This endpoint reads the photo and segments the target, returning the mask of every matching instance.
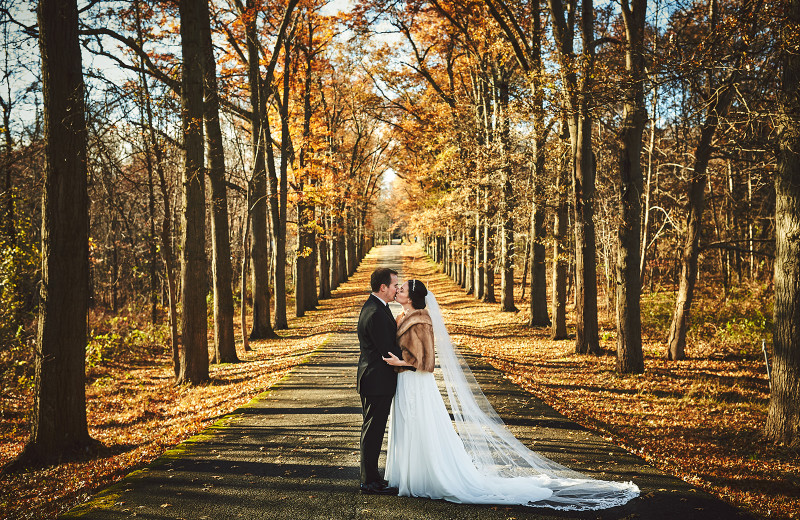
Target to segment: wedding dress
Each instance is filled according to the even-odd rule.
[[[398,374],[397,388],[389,418],[389,436],[385,477],[390,485],[399,489],[399,495],[443,499],[458,503],[540,506],[563,510],[592,510],[620,506],[639,495],[639,488],[631,482],[614,482],[593,479],[556,463],[528,449],[511,434],[483,394],[463,357],[455,349],[445,327],[438,304],[430,291],[426,297],[426,307],[432,319],[436,354],[453,416],[452,422],[433,372],[405,371]]]

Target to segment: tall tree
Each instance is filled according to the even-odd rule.
[[[623,89],[623,120],[620,135],[619,174],[619,215],[616,270],[617,276],[617,295],[616,299],[617,323],[617,371],[621,373],[642,373],[644,369],[641,335],[641,313],[640,306],[641,282],[639,261],[640,249],[642,174],[641,167],[642,138],[647,116],[644,99],[645,64],[644,55],[644,33],[647,2],[643,0],[621,0],[622,13],[626,32],[625,56],[627,77]]]
[[[731,17],[731,22],[721,23],[719,0],[709,0],[708,41],[701,47],[713,50],[706,64],[708,78],[705,95],[707,108],[700,132],[700,137],[694,153],[694,165],[689,190],[685,237],[683,241],[679,285],[668,338],[667,358],[671,360],[685,359],[686,336],[697,277],[703,214],[705,207],[705,195],[708,184],[708,168],[714,147],[712,142],[718,128],[722,123],[735,96],[748,46],[754,41],[754,35],[758,28],[759,13],[764,0],[750,0],[737,7],[740,11]],[[720,67],[715,49],[721,46],[725,39],[735,37],[731,54],[733,58],[726,68]],[[741,25],[743,36],[724,29],[726,24],[735,21]],[[713,72],[718,69],[727,70],[722,78],[718,78]]]
[[[312,197],[308,196],[307,189],[314,185],[311,175],[311,146],[312,92],[315,56],[320,50],[315,44],[316,15],[310,8],[304,11],[304,27],[298,39],[304,58],[304,78],[302,96],[303,115],[302,122],[302,136],[298,159],[298,169],[295,178],[295,185],[297,193],[297,202],[296,206],[298,245],[296,259],[295,290],[295,306],[296,316],[303,316],[305,311],[315,309],[317,301],[315,269],[316,255],[316,233],[314,233],[316,212]]]
[[[38,19],[44,105],[45,157],[42,204],[42,275],[35,362],[34,399],[31,421],[31,437],[14,464],[21,466],[51,462],[74,456],[93,442],[88,433],[85,394],[85,369],[86,329],[89,300],[89,247],[87,173],[87,134],[84,110],[84,88],[78,32],[78,12],[76,0],[40,0],[38,7]]]
[[[552,300],[551,307],[552,311],[551,340],[568,339],[566,320],[568,257],[565,245],[567,241],[567,224],[569,209],[567,190],[568,190],[568,170],[569,159],[565,150],[556,166],[555,205],[553,228],[553,269]],[[563,133],[568,131],[566,125],[562,124]],[[566,142],[567,136],[562,134],[561,140]]]
[[[595,62],[594,9],[592,0],[582,0],[580,22],[582,47],[580,55],[574,52],[574,35],[577,12],[577,0],[568,0],[566,7],[561,0],[548,0],[552,17],[564,100],[572,149],[572,197],[574,217],[575,249],[576,332],[576,353],[599,353],[596,270],[596,243],[594,221],[595,170],[592,142],[592,127],[591,104]]]
[[[164,169],[163,147],[158,138],[154,123],[154,118],[150,88],[145,70],[145,64],[141,63],[138,71],[141,88],[141,109],[144,114],[149,145],[145,145],[146,157],[148,170],[152,170],[154,165],[158,178],[163,210],[160,233],[160,247],[167,286],[168,314],[170,333],[170,342],[173,361],[174,376],[178,379],[180,371],[180,349],[178,333],[177,296],[177,290],[175,276],[175,265],[172,243],[172,207],[169,190],[169,186]],[[141,49],[143,46],[144,34],[142,24],[142,2],[135,0],[134,7],[137,43]]]
[[[765,432],[772,439],[793,446],[800,446],[800,260],[800,165],[800,38],[800,0],[785,0],[779,4],[781,11],[779,37],[781,60],[781,90],[779,94],[778,137],[779,142],[778,165],[775,180],[776,198],[775,219],[776,251],[774,281],[775,287],[772,384]]]
[[[544,187],[545,145],[550,129],[545,125],[544,98],[544,73],[542,57],[542,29],[540,3],[536,1],[530,3],[529,23],[530,33],[526,32],[522,27],[519,16],[515,15],[508,3],[503,0],[484,0],[491,14],[499,25],[512,47],[516,60],[529,79],[533,103],[532,147],[533,151],[533,161],[531,174],[533,178],[533,192],[531,222],[532,261],[530,267],[531,285],[529,326],[544,326],[550,324],[547,308],[544,231],[545,214]],[[561,276],[559,270],[555,276]]]
[[[248,72],[251,102],[251,137],[253,161],[253,173],[249,191],[252,196],[252,209],[249,213],[252,231],[250,243],[250,275],[252,288],[253,316],[250,339],[260,339],[276,337],[271,321],[269,278],[268,237],[267,214],[268,209],[267,188],[267,167],[265,161],[266,148],[272,146],[266,142],[265,123],[264,119],[266,91],[262,86],[259,63],[260,53],[256,27],[257,16],[253,0],[249,0],[245,23],[247,38],[248,60]]]
[[[183,194],[181,251],[181,299],[183,310],[181,329],[182,344],[178,382],[195,384],[209,379],[209,364],[207,334],[207,282],[206,277],[207,261],[205,243],[205,193],[204,142],[203,123],[204,119],[203,84],[203,16],[207,9],[207,0],[182,0],[179,4],[182,57],[181,74],[181,104],[183,139],[185,151],[185,161],[182,180]]]
[[[496,91],[495,109],[496,113],[495,122],[500,127],[496,129],[500,150],[500,188],[499,222],[501,254],[501,310],[505,312],[514,312],[518,310],[514,302],[514,222],[513,215],[515,207],[515,197],[512,183],[511,146],[509,113],[509,84],[511,73],[506,67],[496,66]]]
[[[248,78],[250,89],[251,111],[251,138],[253,154],[253,174],[250,189],[252,207],[250,213],[252,233],[250,242],[251,270],[251,281],[253,288],[253,321],[250,339],[277,338],[272,326],[270,316],[269,263],[267,243],[269,234],[267,217],[272,215],[273,203],[277,209],[277,199],[268,196],[268,187],[271,183],[274,166],[271,135],[267,115],[267,102],[272,89],[273,77],[279,54],[288,25],[298,0],[291,0],[285,10],[267,66],[265,76],[261,77],[260,64],[262,48],[258,35],[258,20],[261,2],[257,0],[247,0],[246,6],[236,1],[244,23],[247,51]],[[269,182],[267,173],[269,167]]]
[[[287,315],[286,272],[287,249],[286,245],[288,189],[288,172],[294,153],[290,132],[289,111],[291,78],[293,62],[291,54],[296,26],[293,26],[291,31],[283,42],[283,57],[282,96],[275,88],[274,97],[278,106],[281,127],[280,156],[280,179],[275,178],[276,173],[273,159],[270,171],[270,197],[272,206],[272,230],[275,247],[274,285],[275,289],[275,329],[288,329]]]
[[[232,271],[225,161],[223,141],[219,117],[219,94],[217,86],[216,65],[211,37],[210,23],[208,2],[202,2],[200,15],[202,46],[201,53],[203,76],[204,116],[209,164],[208,171],[211,187],[212,264],[214,304],[214,361],[220,363],[239,362],[236,351],[233,324],[234,308],[233,304]]]
[[[292,49],[288,42],[294,36],[287,34],[292,21],[294,10],[300,0],[289,0],[282,19],[267,69],[266,76],[262,81],[262,93],[259,102],[263,108],[262,117],[260,125],[265,145],[267,173],[267,188],[269,228],[273,246],[273,276],[275,320],[274,329],[288,329],[286,313],[286,283],[285,279],[286,247],[285,233],[286,221],[286,189],[279,193],[279,181],[275,165],[274,146],[267,102],[270,96],[280,103],[276,87],[273,83],[274,72],[282,48],[286,54]],[[281,171],[288,166],[288,156],[281,155]],[[282,175],[281,182],[286,182],[286,176]],[[258,231],[254,227],[253,235]],[[251,60],[251,68],[259,65],[253,65]],[[286,133],[288,138],[288,128]]]

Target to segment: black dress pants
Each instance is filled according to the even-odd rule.
[[[378,470],[378,462],[392,401],[393,395],[361,395],[363,420],[360,443],[360,483],[367,484],[382,480]]]

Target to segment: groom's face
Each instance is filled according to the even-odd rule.
[[[392,301],[395,300],[396,295],[398,288],[398,276],[393,274],[391,276],[391,282],[388,288],[388,301]]]

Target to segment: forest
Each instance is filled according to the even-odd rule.
[[[282,370],[299,362],[286,346],[299,320],[331,299],[373,247],[396,240],[417,246],[477,304],[490,304],[499,318],[567,343],[583,359],[611,358],[614,378],[644,377],[655,358],[666,371],[707,355],[760,370],[758,442],[778,446],[785,463],[797,464],[800,426],[800,0],[338,0],[0,0],[0,108],[0,360],[3,475],[104,454],[87,417],[87,388],[137,367],[160,368],[174,390],[212,387],[219,374],[262,352]]]

